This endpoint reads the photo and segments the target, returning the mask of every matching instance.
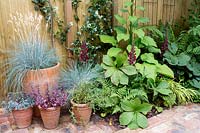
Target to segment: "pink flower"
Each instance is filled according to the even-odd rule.
[[[84,42],[83,40],[81,47],[80,55],[79,56],[79,60],[82,62],[87,62],[89,60],[88,51],[87,45],[85,40]]]
[[[134,45],[133,45],[130,52],[129,51],[128,58],[129,64],[131,65],[135,64],[136,60],[136,55]]]

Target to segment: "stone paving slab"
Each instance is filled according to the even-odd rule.
[[[43,126],[42,121],[37,119],[33,120],[32,124],[29,128],[25,129],[14,129],[13,131],[9,131],[9,133],[62,133],[115,133],[167,133],[200,133],[200,104],[189,104],[185,106],[177,106],[173,108],[168,110],[164,110],[162,113],[158,115],[148,119],[149,124],[147,128],[145,129],[130,130],[128,128],[117,131],[115,127],[107,125],[109,124],[103,121],[100,121],[96,123],[91,122],[85,127],[79,127],[75,125],[71,122],[70,116],[64,116],[60,118],[60,123],[58,127],[56,129],[52,130],[47,130],[43,128]]]

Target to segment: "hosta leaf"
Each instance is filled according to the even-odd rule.
[[[118,86],[119,84],[120,83],[124,85],[127,85],[128,83],[128,76],[127,76],[122,72],[120,70],[116,70],[118,71],[115,71],[111,77],[111,81],[114,85]]]
[[[161,81],[157,87],[159,89],[165,89],[169,88],[169,86],[168,82],[164,80],[165,81]]]
[[[122,51],[120,48],[117,48],[113,47],[109,49],[107,53],[108,56],[112,57],[116,57],[118,53]]]
[[[168,77],[173,78],[174,78],[174,74],[172,70],[166,65],[165,64],[163,65],[159,65],[161,64],[157,65],[157,72]]]
[[[119,15],[114,15],[118,22],[123,25],[126,24],[126,19],[125,19]]]
[[[114,66],[114,62],[113,62],[112,58],[107,55],[104,55],[103,58],[103,63],[109,66]]]
[[[121,70],[126,74],[130,76],[131,75],[137,74],[136,68],[134,66],[128,65],[130,66],[124,66],[119,69]]]
[[[144,45],[149,46],[157,47],[156,42],[153,40],[154,39],[148,36],[144,36],[141,41]]]
[[[169,45],[168,46],[169,51],[175,55],[177,53],[178,49],[178,47],[176,43],[171,43],[173,44]]]
[[[141,29],[138,29],[134,30],[134,32],[139,38],[143,38],[145,36],[145,32]]]
[[[138,127],[145,128],[148,126],[148,122],[146,117],[142,114],[141,113],[137,113],[137,124],[140,126]]]
[[[172,91],[168,89],[157,89],[158,92],[164,95],[170,95],[168,94],[172,93]]]
[[[129,34],[119,33],[121,34],[117,34],[117,41],[120,42],[122,40],[127,41],[129,38]]]
[[[105,73],[105,78],[111,77],[113,74],[117,69],[115,67],[111,67],[107,69]]]
[[[128,125],[133,119],[133,112],[124,112],[120,115],[119,119],[120,125]]]
[[[189,63],[190,59],[192,58],[184,53],[181,53],[178,57],[178,66],[185,66]]]
[[[113,45],[114,46],[116,46],[117,42],[115,38],[112,36],[104,35],[100,35],[100,38],[101,42],[105,43],[109,43]]]

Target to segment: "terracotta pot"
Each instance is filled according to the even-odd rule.
[[[76,120],[76,123],[79,125],[87,125],[90,120],[91,115],[92,111],[91,106],[90,108],[88,104],[77,104],[71,100],[72,107],[72,111]]]
[[[25,128],[31,125],[33,111],[31,106],[30,108],[21,110],[14,110],[12,111],[14,119],[15,119],[15,122],[18,128]]]
[[[39,90],[42,96],[46,96],[44,95],[46,94],[48,87],[49,89],[54,88],[58,86],[58,79],[60,72],[60,63],[56,63],[58,64],[54,66],[49,68],[36,70],[31,70],[27,72],[23,80],[23,87],[25,92],[27,93],[31,93],[32,89],[32,88],[36,87],[40,89]]]
[[[60,112],[60,107],[53,107],[45,109],[44,109],[40,107],[39,107],[43,123],[45,128],[48,129],[53,129],[57,127],[59,122]]]

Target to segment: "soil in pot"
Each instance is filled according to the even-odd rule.
[[[71,100],[72,107],[72,111],[74,116],[76,120],[76,123],[79,125],[87,125],[90,120],[91,115],[92,111],[91,106],[90,108],[88,104],[77,104],[72,101]]]
[[[60,107],[53,107],[45,109],[44,109],[40,107],[39,106],[40,112],[44,126],[46,129],[53,129],[57,127],[59,122],[60,112]]]
[[[25,92],[30,94],[33,88],[38,88],[40,92],[41,95],[44,96],[46,95],[47,89],[52,88],[54,88],[58,86],[58,80],[60,72],[60,63],[56,63],[58,64],[52,67],[43,69],[35,70],[31,70],[27,72],[23,80],[23,87]]]
[[[25,128],[30,126],[32,121],[32,117],[33,111],[31,106],[30,108],[21,110],[14,110],[12,111],[14,119],[15,119],[15,122],[18,128]]]

